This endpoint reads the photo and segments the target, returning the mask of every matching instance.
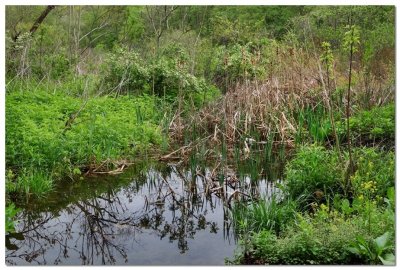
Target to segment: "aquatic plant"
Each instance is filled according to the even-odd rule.
[[[269,230],[274,232],[274,234],[279,235],[284,229],[295,221],[298,208],[296,201],[286,199],[282,201],[273,196],[271,199],[261,199],[247,203],[241,203],[235,204],[232,210],[232,218],[235,223],[236,229],[240,234],[247,234],[251,232],[255,233],[264,230]]]

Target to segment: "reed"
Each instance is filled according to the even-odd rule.
[[[290,200],[280,201],[275,197],[270,198],[272,199],[261,199],[258,201],[254,201],[248,204],[236,204],[233,208],[231,212],[235,227],[235,229],[242,233],[258,232],[262,230],[269,230],[274,231],[277,235],[284,230],[284,228],[294,222],[296,218],[296,212],[298,207],[295,201]],[[246,227],[243,226],[245,221]]]

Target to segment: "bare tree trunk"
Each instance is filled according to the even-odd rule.
[[[69,18],[68,33],[68,37],[69,55],[69,65],[71,66],[73,55],[72,43],[71,36],[72,29],[73,11],[73,6],[69,6]]]
[[[37,30],[40,25],[50,12],[50,11],[54,9],[55,7],[54,5],[50,5],[46,7],[46,8],[36,20],[32,27],[31,26],[30,33],[32,34]]]
[[[74,25],[74,31],[73,29],[74,35],[74,55],[75,69],[75,73],[77,74],[81,73],[79,71],[79,59],[78,61],[79,53],[80,36],[81,20],[81,7],[78,7],[77,18],[77,25]],[[75,21],[75,18],[74,19]]]
[[[173,6],[172,5],[170,9],[166,8],[170,6],[158,6],[150,7],[146,6],[146,14],[149,21],[152,26],[155,37],[155,40],[157,48],[157,56],[159,50],[161,37],[164,31],[169,29],[169,18],[172,14],[178,7],[179,6]]]
[[[52,10],[56,7],[51,5],[50,5],[46,7],[46,8],[36,20],[29,31],[31,35],[33,35],[39,27],[40,25],[50,12]],[[14,42],[17,40],[21,33],[21,31],[20,31],[16,33],[12,38]]]

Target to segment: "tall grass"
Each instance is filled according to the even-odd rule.
[[[23,190],[26,195],[31,196],[37,196],[39,197],[44,195],[53,189],[54,181],[51,175],[50,175],[45,172],[35,171],[30,171],[32,172],[27,172],[21,175],[17,180],[17,190]]]
[[[235,223],[235,229],[242,234],[255,233],[264,230],[269,230],[273,231],[278,235],[288,226],[294,222],[296,217],[296,212],[298,208],[297,203],[292,200],[286,200],[281,201],[274,196],[269,199],[262,199],[258,201],[254,201],[248,204],[235,204],[232,210],[232,218]]]

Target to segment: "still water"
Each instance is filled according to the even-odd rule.
[[[192,177],[189,171],[174,165],[164,165],[156,167],[138,169],[134,166],[128,169],[122,174],[114,176],[89,177],[80,181],[61,183],[48,197],[37,200],[31,200],[18,206],[23,209],[19,217],[20,221],[17,227],[17,234],[6,236],[6,264],[11,265],[102,265],[106,264],[125,265],[223,265],[225,258],[232,258],[237,244],[226,199],[233,190],[226,186],[225,194],[206,192],[204,177]],[[270,182],[261,179],[252,189],[252,193],[268,196],[277,191]],[[202,176],[211,173],[207,169]]]

